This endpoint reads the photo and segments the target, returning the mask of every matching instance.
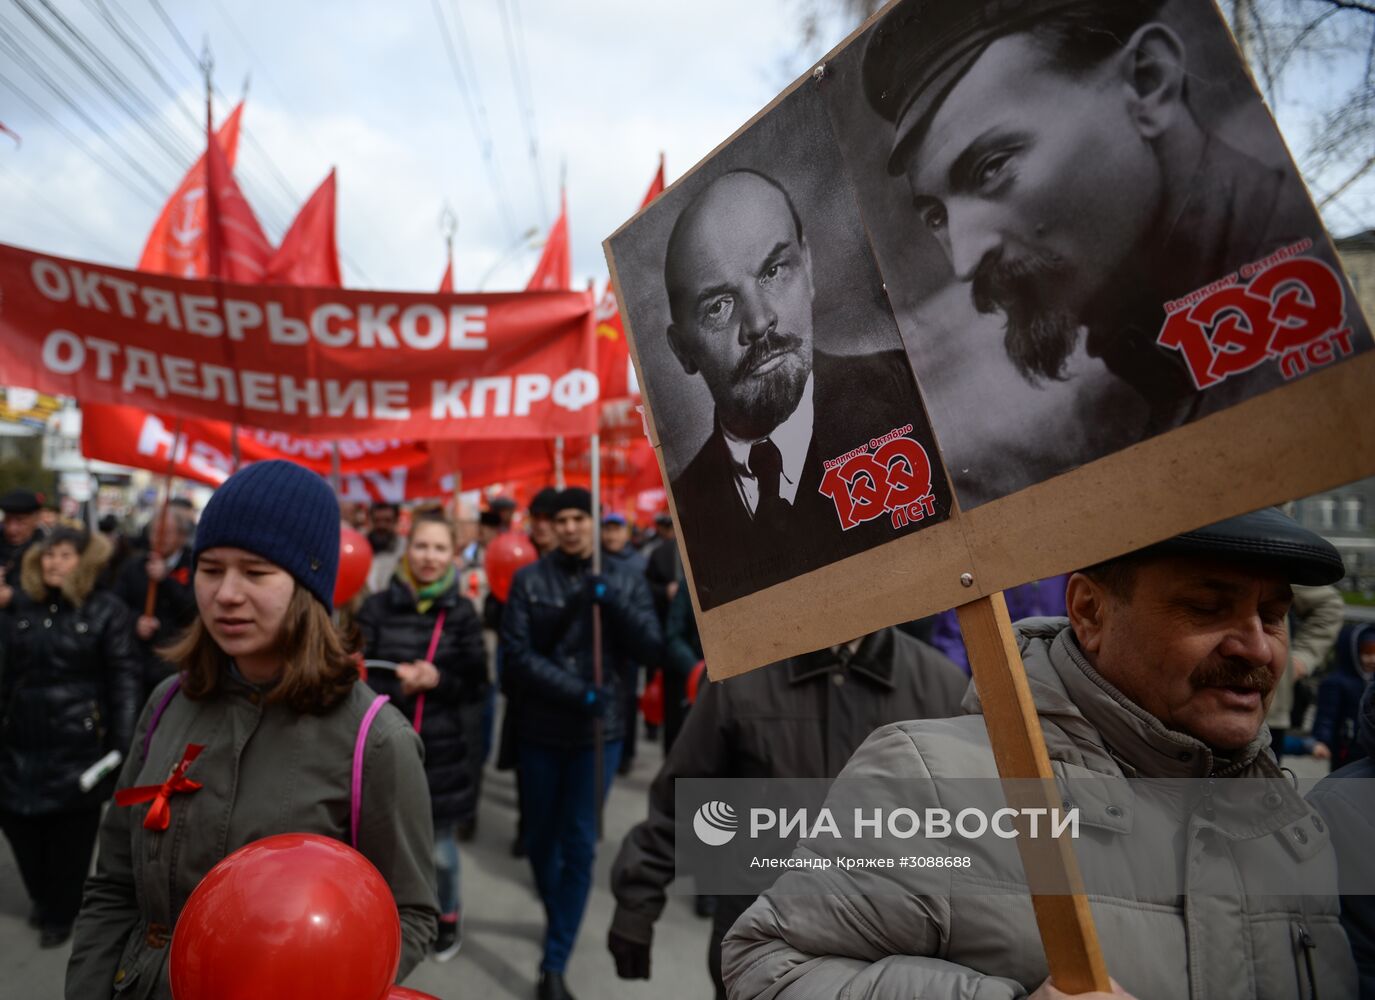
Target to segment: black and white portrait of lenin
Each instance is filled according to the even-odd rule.
[[[1026,387],[1063,402],[1064,421],[1118,422],[1120,433],[1026,472],[1032,482],[1158,433],[1283,384],[1274,360],[1204,389],[1195,385],[1182,352],[1159,344],[1167,304],[1305,237],[1313,241],[1312,255],[1331,262],[1325,233],[1211,2],[1184,0],[905,0],[876,22],[863,42],[851,111],[863,102],[875,123],[871,141],[886,176],[859,183],[899,187],[906,204],[895,216],[876,195],[861,199],[879,260],[901,320],[925,313],[925,323],[902,325],[904,338],[949,337],[961,304],[1001,325],[1002,358],[970,351],[963,363],[988,366],[987,393],[998,393],[997,368],[1011,365]],[[930,400],[933,421],[951,467],[972,467],[996,478],[999,444],[991,439],[984,454],[955,455],[945,424],[965,421],[986,403],[976,385],[947,406]],[[1108,411],[1093,412],[1073,383],[1095,363],[1133,397]],[[894,263],[918,239],[940,249],[915,268]],[[935,308],[934,297],[953,281],[964,297]],[[1014,448],[1025,422],[1006,421],[1003,429]],[[940,373],[922,370],[920,349],[912,351],[922,386]],[[839,131],[862,128],[832,111]]]
[[[853,193],[839,168],[821,184],[814,170],[798,196],[769,168],[790,159],[786,147],[765,158],[749,133],[734,142],[734,162],[710,163],[669,194],[658,292],[663,305],[639,310],[633,294],[626,295],[700,605],[708,609],[861,551],[946,516],[949,495],[908,364],[856,217]],[[934,499],[921,523],[895,522],[888,513],[845,528],[824,479],[826,463],[906,426],[931,459]],[[792,103],[806,102],[825,149],[812,145],[810,156],[840,164],[816,101],[803,94]],[[665,405],[672,395],[660,386],[685,381],[697,392],[695,405]],[[865,480],[854,488],[887,493],[889,485]],[[623,288],[633,284],[616,249]],[[791,118],[787,101],[774,112]],[[808,163],[794,158],[791,173]],[[788,135],[775,124],[769,134]]]

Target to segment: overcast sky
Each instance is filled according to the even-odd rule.
[[[663,151],[671,181],[772,98],[789,77],[782,64],[799,59],[797,37],[782,0],[648,4],[621,0],[569,3],[505,0],[437,0],[446,26],[441,30],[435,0],[314,4],[237,0],[163,1],[164,9],[196,54],[207,37],[213,51],[217,121],[251,78],[237,173],[270,238],[278,240],[299,205],[334,165],[338,168],[338,225],[347,285],[430,290],[444,269],[439,216],[446,201],[458,216],[457,285],[471,288],[496,264],[488,288],[522,287],[539,252],[508,252],[532,226],[542,235],[556,213],[561,164],[566,170],[576,280],[606,277],[600,241],[635,211]],[[90,116],[161,186],[156,188],[1,47],[0,121],[23,137],[21,148],[0,135],[0,241],[132,267],[162,204],[192,159],[173,160],[42,35],[17,2],[0,4],[0,37],[20,35],[28,51],[83,100]],[[149,0],[103,0],[104,8],[151,59],[181,100],[178,108],[99,13],[102,0],[53,0],[56,9],[150,98],[186,150],[204,145],[188,115],[203,115],[203,90],[193,64]],[[80,148],[14,93],[12,81],[90,147]],[[512,56],[527,72],[532,119],[523,113],[512,74]],[[446,52],[443,31],[448,30],[467,90],[461,90]],[[530,154],[532,123],[538,150],[538,178]],[[95,152],[127,180],[124,184],[89,154]],[[40,0],[21,1],[48,21]]]
[[[22,147],[0,135],[0,242],[129,267],[135,266],[150,225],[203,142],[191,119],[203,116],[203,88],[183,43],[198,53],[207,38],[213,53],[217,121],[252,77],[236,174],[274,242],[331,166],[339,168],[339,237],[348,285],[422,290],[435,288],[444,265],[439,213],[447,202],[457,215],[457,287],[520,288],[538,256],[520,236],[534,226],[541,236],[556,213],[561,165],[565,163],[576,282],[606,280],[600,241],[635,211],[663,151],[671,181],[717,145],[845,33],[836,23],[810,52],[799,52],[796,0],[645,2],[638,0],[413,0],[313,3],[254,0],[47,0],[158,109],[170,156],[37,28],[24,9],[52,24],[43,0],[0,2],[0,121],[23,137]],[[19,43],[110,137],[108,142],[33,76],[5,41]],[[174,102],[105,18],[122,28],[178,97]],[[1359,218],[1329,217],[1339,233],[1359,228]],[[464,80],[461,89],[446,51],[446,32]],[[67,135],[23,100],[16,88],[55,118]],[[90,61],[80,42],[54,28],[67,44]],[[1281,118],[1297,134],[1306,121]],[[161,20],[159,2],[182,39]],[[532,137],[538,149],[538,175],[530,154]]]

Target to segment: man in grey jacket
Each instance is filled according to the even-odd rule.
[[[1071,575],[1067,588],[1068,619],[1037,619],[1018,624],[1020,646],[1056,780],[1081,817],[1075,850],[1086,873],[1110,873],[1124,889],[1089,897],[1108,969],[1127,994],[1143,1000],[1355,997],[1355,970],[1334,897],[1302,894],[1334,884],[1335,864],[1326,825],[1283,779],[1269,750],[1264,714],[1286,660],[1291,583],[1324,585],[1341,578],[1343,566],[1333,546],[1272,509],[1230,519]],[[986,836],[960,845],[973,863],[947,873],[935,892],[928,872],[910,868],[859,870],[815,864],[874,849],[848,840],[818,837],[800,842],[793,859],[812,863],[784,875],[736,923],[724,944],[724,973],[732,998],[861,997],[882,1000],[919,996],[1049,1000],[1064,996],[1051,984],[1019,857],[1012,842]],[[998,777],[982,718],[898,723],[879,730],[859,749],[833,787],[826,806],[845,816],[854,809],[957,808],[949,799],[920,801],[909,790],[920,781]],[[878,802],[871,790],[895,779],[907,792]],[[1266,878],[1289,888],[1256,890]],[[1161,787],[1177,793],[1164,809]]]

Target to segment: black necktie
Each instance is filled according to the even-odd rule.
[[[749,459],[750,470],[756,478],[759,490],[759,496],[755,514],[755,522],[776,527],[783,506],[779,493],[782,458],[778,448],[768,437],[752,446]]]

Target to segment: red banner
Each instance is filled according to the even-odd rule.
[[[0,244],[0,367],[6,381],[92,403],[125,404],[184,417],[288,428],[296,435],[425,439],[532,438],[589,434],[596,429],[598,411],[592,297],[588,292],[509,293],[444,295],[230,284],[152,275],[47,256]]]
[[[396,502],[448,496],[452,491],[452,477],[440,475],[425,446],[394,440],[342,440],[335,442],[295,437],[279,431],[243,428],[237,430],[241,463],[269,459],[288,459],[328,477],[332,470],[334,445],[339,448],[340,494],[343,500]],[[232,472],[231,425],[216,421],[180,420],[145,413],[133,407],[96,405],[83,407],[82,452],[88,458],[163,473],[167,472],[175,445],[177,459],[170,465],[174,476],[217,486]]]

